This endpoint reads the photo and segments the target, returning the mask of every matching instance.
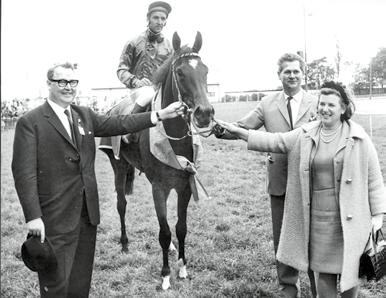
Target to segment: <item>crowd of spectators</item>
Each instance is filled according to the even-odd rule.
[[[11,101],[2,101],[1,104],[1,119],[12,119],[17,118],[24,114],[28,110],[27,101],[29,100],[24,99],[22,100],[18,99],[14,99]]]
[[[3,129],[7,127],[13,127],[14,124],[19,117],[28,111],[28,99],[16,99],[16,98],[10,101],[2,101],[1,104],[1,129]]]

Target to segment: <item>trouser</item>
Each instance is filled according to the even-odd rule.
[[[155,90],[153,86],[144,86],[136,89],[132,89],[130,96],[131,96],[132,100],[140,106],[142,107],[146,107],[149,103],[150,104],[155,94]]]
[[[338,293],[337,286],[339,276],[338,274],[334,274],[324,273],[315,272],[315,276],[318,294],[318,298],[334,298],[338,297]],[[340,293],[340,297],[343,298],[354,298],[358,297],[359,290],[359,286],[355,286],[355,287]]]
[[[76,230],[66,234],[52,235],[47,236],[50,240],[54,248],[58,264],[57,269],[53,272],[38,272],[41,297],[60,298],[73,297],[81,298],[88,297],[90,288],[95,250],[96,236],[96,227],[90,224],[85,205],[83,203],[82,215],[78,226]]]
[[[276,265],[279,285],[283,294],[287,297],[297,297],[298,293],[298,282],[299,274],[298,270],[294,268],[280,262],[276,260]],[[281,196],[270,195],[271,203],[272,226],[273,232],[273,238],[275,257],[277,252],[280,236],[284,210],[285,194]],[[316,297],[316,289],[314,276],[313,272],[309,269],[308,274],[310,280],[310,284],[311,290],[313,297]]]

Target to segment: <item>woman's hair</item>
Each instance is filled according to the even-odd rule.
[[[348,90],[342,83],[338,82],[331,81],[327,81],[322,84],[320,92],[320,95],[327,95],[334,94],[338,96],[341,100],[340,99],[341,104],[345,107],[345,111],[341,116],[341,121],[346,121],[350,119],[354,113],[355,109],[355,106],[351,98],[350,92]]]

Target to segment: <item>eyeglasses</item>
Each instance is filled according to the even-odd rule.
[[[63,88],[65,87],[69,84],[71,88],[73,88],[77,87],[77,86],[79,82],[79,80],[72,80],[68,81],[63,79],[57,80],[50,79],[51,82],[53,82],[57,83],[58,87]]]

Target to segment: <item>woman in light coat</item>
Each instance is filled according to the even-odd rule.
[[[352,102],[345,89],[339,83],[327,82],[321,88],[318,106],[318,113],[320,120],[308,123],[297,129],[284,133],[271,133],[244,129],[219,120],[219,124],[248,143],[248,149],[266,152],[288,153],[288,179],[282,228],[277,255],[278,260],[299,270],[306,271],[310,268],[315,272],[316,278],[318,297],[337,297],[337,286],[339,277],[341,297],[357,297],[359,281],[358,274],[360,257],[364,250],[372,228],[375,232],[383,226],[383,215],[386,211],[386,198],[382,175],[376,151],[372,142],[362,127],[350,120],[354,110]]]

